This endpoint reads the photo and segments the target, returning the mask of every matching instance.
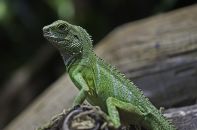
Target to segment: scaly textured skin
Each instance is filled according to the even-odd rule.
[[[59,20],[43,28],[44,37],[50,41],[60,52],[63,58],[68,73],[71,79],[76,86],[80,91],[74,101],[73,106],[81,104],[86,99],[93,105],[100,106],[102,110],[106,112],[111,120],[114,127],[117,128],[121,126],[120,116],[124,116],[125,121],[123,123],[128,123],[136,125],[139,125],[151,130],[175,130],[174,126],[168,121],[163,116],[151,103],[135,85],[131,82],[113,66],[106,63],[101,59],[93,52],[92,41],[88,33],[82,28],[78,26],[72,25],[67,22]]]

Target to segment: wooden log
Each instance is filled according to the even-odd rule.
[[[155,105],[160,106],[162,105],[169,106],[176,104],[184,100],[188,100],[196,98],[196,94],[197,90],[196,85],[197,70],[196,66],[197,58],[197,22],[197,15],[195,15],[197,11],[197,5],[195,5],[172,12],[155,16],[151,18],[124,25],[116,29],[100,42],[96,48],[96,51],[98,55],[115,65],[130,78],[134,80],[137,85],[145,91],[145,95],[149,96]],[[56,113],[58,113],[69,107],[77,91],[66,75],[64,75],[38,98],[33,104],[9,125],[4,130],[23,130],[32,129],[32,130],[46,122]]]
[[[81,127],[88,128],[91,130],[100,130],[101,127],[108,122],[105,117],[106,117],[105,113],[103,112],[99,109],[93,106],[89,106],[83,105],[85,106],[78,107],[74,109],[69,112],[64,112],[60,114],[54,118],[46,124],[39,128],[38,130],[60,130],[59,128],[63,128],[62,130],[71,130],[70,126],[74,126],[76,130],[80,129]],[[169,119],[176,128],[178,130],[196,130],[197,128],[197,105],[193,105],[191,106],[170,109],[169,109],[164,112],[164,116]],[[115,130],[107,125],[105,125],[105,128],[111,130]],[[129,129],[133,130],[134,129],[133,127],[129,128]],[[75,121],[78,120],[77,122]]]
[[[178,11],[156,16],[151,18],[132,23],[126,24],[116,29],[105,38],[98,45],[96,49],[97,54],[119,68],[129,78],[140,87],[155,105],[160,106],[169,107],[175,105],[184,104],[186,100],[186,102],[191,102],[197,98],[197,79],[197,22],[197,14],[196,16],[197,10],[195,6],[189,8],[183,9]]]
[[[175,125],[177,129],[178,130],[196,130],[197,128],[197,105],[194,105],[190,106],[177,108],[175,109],[176,108],[166,110],[164,115],[171,120],[172,120],[173,124],[175,124]]]

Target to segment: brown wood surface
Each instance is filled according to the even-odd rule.
[[[197,5],[189,7],[172,12],[160,15],[143,20],[132,23],[126,24],[116,29],[100,42],[96,48],[97,54],[111,63],[115,65],[138,85],[153,102],[156,106],[170,106],[181,103],[183,101],[188,101],[196,99],[197,95],[197,45]],[[76,89],[69,79],[67,75],[63,75],[59,80],[49,87],[32,105],[4,129],[7,130],[32,130],[46,122],[56,113],[60,112],[64,109],[70,107],[72,101],[77,92]]]

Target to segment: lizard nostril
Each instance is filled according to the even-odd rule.
[[[43,30],[44,33],[46,33],[50,31],[51,30],[47,27],[44,27]]]
[[[51,34],[50,28],[46,27],[44,27],[43,30],[43,34],[47,35]]]

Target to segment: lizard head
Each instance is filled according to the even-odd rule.
[[[43,29],[43,33],[44,37],[56,47],[62,52],[64,52],[71,55],[74,55],[82,53],[83,45],[85,43],[87,43],[88,42],[83,40],[87,40],[89,37],[89,36],[86,31],[82,28],[78,26],[72,25],[65,21],[59,20],[58,20],[49,25],[44,27]]]
[[[85,57],[91,53],[88,52],[92,51],[92,42],[90,37],[86,30],[80,27],[81,26],[76,26],[68,23],[68,22],[60,20],[56,21],[51,24],[44,27],[43,28],[43,34],[46,39],[56,47],[58,48],[63,58],[64,62],[66,66],[74,60],[79,58],[79,60],[82,55],[86,56]]]

